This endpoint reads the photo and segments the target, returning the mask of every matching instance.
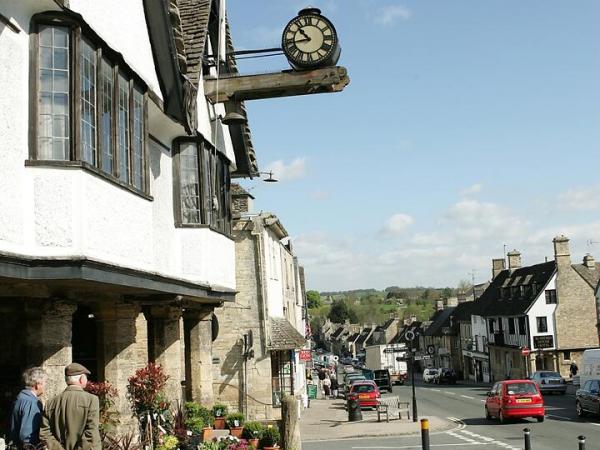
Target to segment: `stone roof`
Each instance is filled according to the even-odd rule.
[[[371,334],[371,328],[364,328],[360,334],[360,336],[356,342],[356,344],[361,345],[363,345],[370,336]]]
[[[450,326],[450,318],[455,308],[456,307],[449,307],[439,311],[436,317],[425,331],[424,334],[427,336],[440,336],[444,335],[443,329]]]
[[[202,68],[202,63],[208,32],[208,27],[211,9],[211,0],[177,0],[181,22],[181,27],[182,35],[185,51],[185,57],[187,69],[184,71],[194,86],[198,88],[200,80],[200,75]]]
[[[595,290],[600,280],[600,263],[595,263],[595,268],[591,269],[587,267],[583,264],[573,264],[572,266],[575,271]]]
[[[270,318],[271,342],[269,346],[269,350],[290,350],[302,348],[305,345],[306,341],[305,337],[298,332],[289,321],[283,318]]]
[[[237,183],[232,182],[230,187],[231,187],[230,191],[232,196],[248,196],[254,199],[254,197],[246,190]]]

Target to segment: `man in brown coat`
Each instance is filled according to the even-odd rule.
[[[87,375],[91,373],[82,364],[72,363],[65,367],[65,379],[68,387],[60,394],[49,401],[45,409],[40,432],[40,440],[45,442],[49,450],[101,450],[101,443],[99,431],[99,401],[98,397],[84,391],[87,381]]]

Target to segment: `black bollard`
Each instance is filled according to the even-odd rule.
[[[523,428],[524,436],[524,449],[527,450],[531,450],[530,430],[529,428],[525,428],[524,430]]]
[[[362,417],[361,408],[359,403],[358,400],[352,399],[348,399],[347,403],[348,417],[348,421],[352,422],[353,421],[359,421],[363,419]]]
[[[429,428],[429,423],[428,419],[421,419],[421,428],[422,446],[422,450],[430,450]]]
[[[582,435],[580,435],[579,437],[578,435],[579,450],[585,450],[586,448],[586,437]]]

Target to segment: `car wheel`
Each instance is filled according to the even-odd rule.
[[[545,417],[543,416],[539,416],[538,418],[537,416],[537,421],[541,423],[542,422],[544,422]]]
[[[578,417],[583,417],[585,416],[585,412],[582,407],[579,401],[577,401],[576,404],[576,410]]]
[[[499,420],[501,424],[505,424],[506,423],[506,419],[502,410],[500,410],[499,413]]]
[[[487,406],[485,408],[485,416],[487,420],[491,420],[492,418],[492,417],[489,412]]]

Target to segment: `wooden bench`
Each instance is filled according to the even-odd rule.
[[[409,402],[401,402],[399,396],[389,396],[387,397],[381,397],[376,408],[377,414],[377,421],[380,422],[381,420],[381,415],[385,414],[386,422],[389,422],[389,417],[390,413],[393,417],[397,413],[399,419],[402,419],[402,413],[406,411],[407,418],[410,419],[410,413]]]

